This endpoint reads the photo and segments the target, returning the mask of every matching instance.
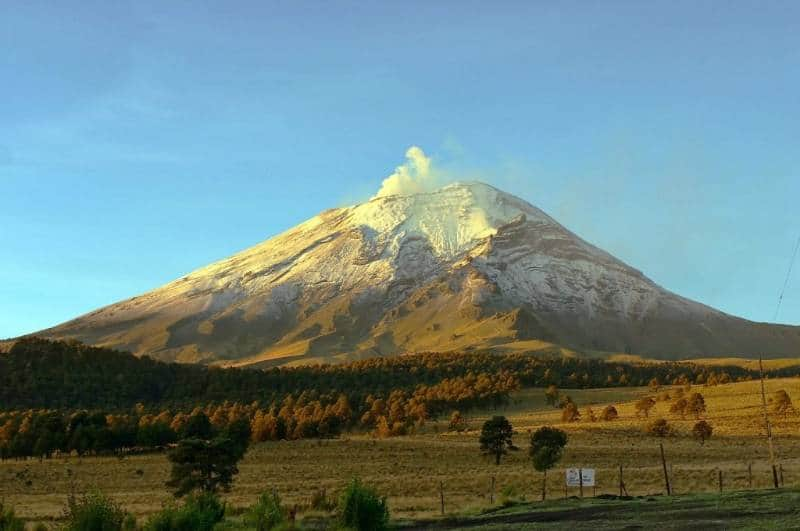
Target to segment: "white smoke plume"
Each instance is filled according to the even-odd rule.
[[[394,173],[387,177],[375,197],[382,197],[394,195],[408,195],[435,190],[439,183],[436,172],[431,165],[431,159],[425,155],[422,149],[417,146],[411,146],[406,152],[406,162],[395,169]]]

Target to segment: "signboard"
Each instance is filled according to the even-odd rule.
[[[584,469],[570,468],[566,470],[566,487],[577,487],[582,486],[587,487],[591,487],[595,486],[595,469],[583,468]]]

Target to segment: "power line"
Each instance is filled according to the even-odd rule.
[[[769,450],[769,458],[773,476],[774,488],[779,488],[778,474],[775,462],[775,456],[771,425],[769,418],[766,399],[762,356],[759,356],[759,374],[763,414]],[[779,296],[773,321],[776,322],[780,308],[797,254],[800,243],[800,235],[794,248],[785,280]]]
[[[780,293],[776,309],[773,320],[773,322],[776,322],[785,292],[789,282],[794,263],[796,259],[798,253],[798,249],[800,249],[800,236],[799,236],[796,243],[789,265],[789,266],[783,286]]]

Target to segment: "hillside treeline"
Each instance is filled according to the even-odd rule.
[[[378,438],[407,434],[430,418],[454,409],[469,410],[479,406],[498,406],[507,402],[512,391],[518,388],[518,381],[505,371],[495,375],[469,375],[445,379],[431,386],[420,385],[411,393],[396,389],[384,397],[368,395],[360,402],[352,404],[346,395],[321,395],[313,391],[303,391],[299,395],[287,394],[281,401],[270,403],[263,407],[257,402],[247,404],[226,402],[185,412],[166,409],[148,412],[142,403],[128,411],[112,412],[100,410],[26,410],[0,413],[0,458],[40,457],[48,458],[57,453],[95,454],[120,453],[164,447],[180,439],[196,435],[200,431],[208,436],[230,429],[238,423],[245,422],[254,441],[335,437],[346,430],[370,432]]]
[[[564,388],[632,386],[661,384],[720,383],[751,378],[756,374],[739,367],[712,368],[688,363],[616,363],[589,359],[479,353],[423,354],[365,360],[342,364],[256,370],[215,368],[161,362],[108,349],[91,347],[78,343],[29,338],[19,341],[6,353],[0,354],[0,412],[0,458],[47,457],[61,453],[94,454],[131,452],[164,447],[201,429],[218,432],[246,422],[254,441],[335,437],[344,431],[357,431],[385,437],[410,433],[428,420],[453,412],[505,405],[518,387],[553,386]]]
[[[443,384],[448,380],[470,377],[495,379],[505,374],[523,387],[556,385],[565,389],[648,385],[654,378],[661,383],[704,383],[709,380],[729,381],[753,378],[758,374],[740,367],[710,367],[687,363],[625,363],[591,359],[519,354],[500,355],[485,353],[427,353],[388,358],[376,358],[343,364],[272,368],[264,370],[221,368],[162,362],[109,349],[92,347],[76,342],[53,341],[37,338],[19,340],[7,353],[0,354],[0,410],[39,409],[105,409],[110,411],[133,408],[138,403],[150,408],[190,410],[199,405],[225,402],[277,404],[290,395],[297,397],[304,392],[329,397],[346,396],[351,404],[362,404],[368,396],[387,398],[392,392],[401,391],[410,396],[421,388]]]

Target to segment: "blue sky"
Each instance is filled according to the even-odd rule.
[[[800,36],[800,2],[607,1],[515,2],[275,2],[3,1],[0,10],[0,338],[31,332],[158,286],[189,271],[258,242],[326,209],[367,199],[402,160],[407,146],[418,144],[447,171],[487,181],[542,208],[578,234],[633,265],[670,290],[753,320],[772,320],[794,242],[800,233]],[[800,269],[795,269],[777,321],[800,324]]]

